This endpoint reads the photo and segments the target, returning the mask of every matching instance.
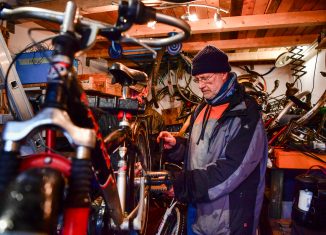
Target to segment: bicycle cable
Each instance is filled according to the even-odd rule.
[[[318,59],[319,51],[318,49],[317,52],[315,64],[314,68],[313,83],[311,93],[313,92],[315,84],[315,79],[316,67]]]

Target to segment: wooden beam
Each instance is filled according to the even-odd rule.
[[[200,50],[209,44],[213,45],[223,50],[235,50],[253,48],[261,48],[280,47],[284,47],[300,45],[306,45],[310,44],[314,42],[318,36],[316,33],[311,35],[307,35],[285,36],[273,37],[257,38],[237,39],[225,40],[221,40],[193,42],[186,42],[182,43],[182,50],[186,52],[196,52]],[[98,50],[91,50],[86,52],[86,57],[95,58],[108,58],[108,53],[107,49],[100,49]],[[122,47],[126,50],[130,49],[135,49],[135,47]]]
[[[254,8],[255,2],[254,0],[244,0],[243,3],[242,11],[241,15],[253,15]],[[238,38],[247,38],[247,35],[248,31],[242,31],[238,32]]]
[[[253,13],[255,15],[259,14],[263,14],[265,11],[268,5],[269,1],[270,0],[258,0],[260,1],[255,1],[255,3]]]
[[[258,0],[260,1],[255,1],[254,9],[253,11],[253,15],[262,14],[264,14],[267,8],[269,1],[270,0]],[[250,32],[249,30],[246,36],[250,38],[251,37],[255,37],[257,32],[256,30],[251,30]]]
[[[107,6],[91,7],[93,8],[83,9],[81,12],[81,14],[86,17],[87,17],[87,15],[99,13],[109,12],[113,11],[117,11],[118,9],[118,5],[105,5]]]
[[[195,52],[200,50],[209,44],[221,49],[222,50],[235,50],[239,49],[258,48],[279,47],[283,47],[301,45],[306,45],[310,44],[314,42],[318,36],[316,33],[311,35],[307,35],[285,36],[258,38],[234,39],[230,40],[208,41],[183,43],[182,50],[189,52]]]
[[[193,34],[224,32],[248,30],[268,29],[292,27],[301,27],[322,25],[326,24],[326,10],[320,10],[318,11],[292,12],[284,13],[253,15],[242,16],[226,17],[222,17],[225,22],[222,28],[217,28],[213,19],[202,19],[195,22],[189,22]],[[127,31],[128,35],[136,37],[143,37],[166,36],[170,32],[177,31],[176,28],[161,24],[157,24],[155,29],[151,29],[144,25],[133,25],[131,29]]]
[[[57,11],[64,11],[66,6],[67,0],[54,0],[52,1],[47,1],[34,3],[33,1],[28,1],[30,2],[29,6],[36,7],[44,8],[45,9],[49,9]],[[76,0],[74,1],[81,10],[86,9],[90,9],[101,6],[106,7],[104,6],[108,4],[108,0],[93,0],[89,1],[81,0]]]
[[[265,51],[249,52],[231,53],[227,53],[230,62],[234,62],[253,61],[271,61],[276,60],[277,57],[282,53],[286,52],[287,51],[284,47],[284,49],[275,51]]]
[[[230,62],[236,62],[255,61],[274,61],[281,54],[287,51],[286,48],[282,48],[279,50],[271,51],[267,51],[247,52],[227,53]],[[129,67],[138,67],[138,65],[129,60],[125,59],[123,60],[119,60],[119,62]],[[112,61],[108,59],[110,67],[113,62],[117,62],[117,60]]]

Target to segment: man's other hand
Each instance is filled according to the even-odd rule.
[[[171,133],[166,131],[163,131],[158,135],[157,140],[158,144],[161,140],[163,141],[163,145],[164,149],[170,149],[176,145],[176,139]]]

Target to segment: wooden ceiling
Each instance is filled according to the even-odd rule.
[[[299,45],[307,45],[312,44],[326,33],[326,0],[209,0],[204,0],[200,1],[191,1],[191,3],[208,5],[222,8],[228,10],[229,13],[220,12],[224,23],[222,28],[217,28],[214,22],[213,17],[215,10],[200,7],[191,7],[190,10],[198,15],[199,20],[195,22],[188,22],[192,30],[192,36],[182,44],[182,50],[187,54],[193,54],[208,44],[215,45],[228,53],[231,57],[231,61],[272,60],[276,58],[280,53],[288,48]],[[75,1],[80,8],[82,14],[86,17],[114,24],[117,17],[117,6],[114,1],[96,0],[77,0]],[[139,37],[158,37],[166,35],[176,29],[162,25],[157,24],[155,29],[151,29],[144,25],[135,25],[127,32],[130,36]],[[90,58],[105,58],[109,60],[108,49],[110,43],[99,37],[96,45],[86,54]],[[55,0],[34,4],[32,5],[62,11],[66,1],[62,0]],[[186,6],[175,7],[161,10],[164,14],[168,14],[177,17],[181,17],[186,11]],[[168,4],[164,1],[152,0],[146,0],[144,4],[150,4],[157,7],[159,4]],[[134,46],[127,46],[123,49],[125,50],[138,48]],[[178,2],[186,2],[181,0]]]

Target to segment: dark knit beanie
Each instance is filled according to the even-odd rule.
[[[230,72],[231,71],[231,67],[228,61],[228,56],[223,52],[217,48],[213,46],[208,45],[203,49],[193,58],[192,63],[192,75],[194,76],[199,74],[208,73]]]

